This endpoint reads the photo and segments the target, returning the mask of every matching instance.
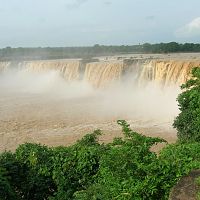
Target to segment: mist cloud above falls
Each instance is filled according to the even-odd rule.
[[[115,88],[105,92],[104,105],[103,103],[104,108],[107,107],[107,109],[119,116],[121,115],[127,117],[140,119],[151,120],[172,120],[178,113],[178,109],[176,99],[179,91],[177,87],[171,87],[163,89],[153,84],[150,84],[143,88],[133,87],[126,87],[122,86],[121,88]]]
[[[42,73],[34,73],[21,70],[22,71],[10,71],[0,75],[0,98],[2,99],[9,96],[10,100],[15,101],[15,98],[23,98],[23,96],[28,97],[27,100],[31,98],[36,98],[35,104],[45,103],[46,104],[55,102],[55,109],[58,102],[60,101],[59,106],[63,105],[63,109],[67,109],[67,107],[73,107],[75,113],[79,113],[79,109],[84,111],[84,117],[92,116],[95,121],[95,118],[112,119],[142,120],[149,121],[154,120],[171,122],[178,113],[178,108],[176,100],[177,96],[180,91],[177,87],[161,88],[154,84],[149,84],[145,87],[138,87],[128,82],[124,83],[116,83],[106,89],[93,89],[88,83],[81,81],[68,82],[61,77],[57,72],[53,71]],[[70,116],[73,116],[73,113],[69,113]]]
[[[74,82],[68,83],[60,76],[58,72],[54,71],[44,72],[36,73],[38,72],[29,72],[25,70],[15,71],[12,71],[12,70],[0,75],[0,89],[1,93],[0,95],[3,95],[3,93],[7,93],[11,94],[13,93],[16,95],[24,94],[31,95],[46,95],[51,96],[55,98],[72,98],[81,97],[85,95],[89,95],[92,91],[91,87],[85,83],[81,84],[77,82]]]

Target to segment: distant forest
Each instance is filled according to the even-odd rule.
[[[97,44],[93,46],[87,47],[50,47],[40,48],[42,47],[34,48],[20,48],[22,47],[16,48],[7,47],[0,50],[0,61],[13,60],[25,60],[48,59],[54,59],[77,58],[86,58],[86,59],[97,56],[107,56],[119,54],[143,53],[165,53],[188,52],[200,52],[200,44],[189,43],[181,44],[174,42],[168,43],[150,44],[148,43],[136,45],[109,46],[101,45]]]

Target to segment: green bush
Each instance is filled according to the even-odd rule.
[[[178,133],[178,137],[181,141],[185,142],[192,141],[200,141],[200,68],[193,68],[192,73],[192,78],[180,87],[183,89],[183,92],[178,96],[179,108],[181,112],[180,113],[175,120],[173,124],[173,126],[177,129]]]
[[[70,147],[58,147],[54,149],[53,162],[52,164],[53,166],[52,176],[58,188],[53,199],[64,199],[62,200],[72,199],[74,193],[80,190],[84,190],[90,185],[94,182],[97,173],[99,169],[99,161],[101,156],[105,151],[104,145],[100,145],[98,142],[98,136],[102,133],[98,130],[93,133],[94,134],[89,134],[83,137],[83,139],[79,141],[74,145]]]
[[[106,144],[100,144],[98,138],[101,133],[99,130],[87,135],[72,146],[51,148],[37,144],[24,144],[19,146],[15,153],[5,152],[0,155],[0,199],[7,200],[19,199],[20,200],[102,200],[118,199],[121,200],[163,200],[168,199],[170,190],[181,176],[188,174],[190,170],[200,168],[200,143],[178,143],[173,145],[169,145],[161,151],[159,156],[150,150],[153,145],[162,142],[166,142],[163,139],[147,137],[139,134],[131,130],[129,125],[124,120],[119,120],[118,124],[122,126],[122,130],[124,135],[122,138],[115,138],[112,143]]]
[[[89,187],[84,191],[80,191],[75,193],[75,199],[80,200],[87,200],[92,199],[94,200],[125,199],[129,200],[134,199],[165,199],[169,192],[169,189],[165,191],[162,188],[163,180],[157,176],[159,167],[159,160],[156,154],[150,151],[150,149],[153,145],[162,142],[166,142],[162,139],[156,138],[146,137],[135,132],[130,129],[128,124],[125,121],[121,120],[117,123],[121,125],[124,134],[124,138],[118,138],[114,139],[113,143],[108,144],[108,148],[106,152],[100,159],[100,164],[98,173],[96,179],[95,183]]]
[[[10,182],[11,186],[15,189],[16,194],[22,199],[31,199],[35,200],[42,199],[46,199],[49,195],[53,194],[55,187],[50,173],[46,171],[51,169],[50,166],[49,161],[51,149],[47,148],[47,147],[36,144],[28,144],[28,143],[19,146],[15,153],[7,152],[3,153],[0,157],[0,166],[4,167],[7,171],[10,178]]]
[[[17,199],[17,197],[11,185],[10,184],[8,174],[5,168],[1,168],[0,166],[0,199],[3,200],[8,200]]]

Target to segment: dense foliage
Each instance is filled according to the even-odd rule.
[[[179,144],[169,145],[158,155],[150,150],[153,145],[162,142],[166,142],[163,139],[146,137],[131,130],[128,124],[121,120],[117,122],[121,125],[124,134],[124,138],[115,138],[112,143],[106,144],[99,143],[98,139],[101,134],[99,130],[87,135],[82,139],[72,146],[51,148],[37,144],[26,144],[20,145],[14,153],[9,152],[5,152],[0,155],[0,199],[5,200],[11,200],[15,199],[24,200],[43,200],[47,199],[52,200],[108,200],[112,199],[127,200],[136,199],[147,200],[167,199],[171,188],[181,176],[187,174],[191,169],[200,168],[200,147],[199,143],[187,144]]]
[[[105,56],[117,54],[138,53],[163,53],[186,52],[200,52],[200,44],[189,43],[181,44],[174,42],[168,43],[150,44],[148,43],[136,45],[131,45],[111,46],[99,45],[97,44],[93,46],[89,47],[55,47],[49,48],[51,47],[41,48],[42,47],[34,48],[14,48],[8,47],[0,50],[0,60],[12,60],[16,61],[17,60],[52,59],[73,58],[88,58],[96,56]]]
[[[179,108],[181,112],[180,113],[177,117],[174,122],[174,126],[177,130],[178,132],[178,136],[181,141],[200,141],[200,68],[193,68],[192,73],[192,78],[180,87],[183,89],[183,92],[178,96]]]

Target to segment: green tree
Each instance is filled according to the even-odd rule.
[[[5,168],[0,168],[0,199],[3,200],[8,200],[17,199],[17,197],[9,181],[10,177],[8,177],[8,174]]]
[[[184,90],[183,91],[178,97],[179,108],[181,112],[180,113],[176,118],[173,124],[173,126],[177,129],[178,133],[178,136],[179,140],[184,141],[200,141],[200,68],[193,68],[192,73],[192,78],[180,87]]]
[[[15,153],[15,157],[17,161],[21,163],[21,168],[23,168],[23,174],[18,174],[20,179],[19,183],[17,186],[17,190],[19,190],[24,200],[39,200],[46,199],[53,194],[56,189],[56,187],[51,176],[52,166],[51,168],[52,162],[52,156],[53,152],[52,149],[42,145],[38,144],[37,144],[25,143],[27,144],[23,144],[18,147]]]

